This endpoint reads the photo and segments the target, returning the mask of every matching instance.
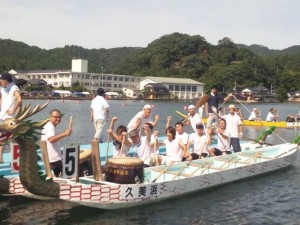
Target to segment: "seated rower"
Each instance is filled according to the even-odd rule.
[[[217,130],[218,139],[217,142],[217,148],[210,148],[209,151],[211,157],[216,156],[228,154],[231,154],[230,147],[230,138],[228,130],[226,128],[226,120],[224,119],[220,119],[219,123],[219,127]]]
[[[253,109],[248,119],[250,121],[260,121],[261,120],[259,110],[257,108],[253,108]]]
[[[143,128],[145,135],[140,137],[139,133],[137,130],[133,130],[129,132],[129,138],[130,136],[132,142],[131,147],[132,149],[133,147],[134,157],[141,159],[144,163],[144,167],[149,167],[151,163],[151,157],[155,154],[156,148],[155,146],[158,146],[158,143],[153,143],[153,140],[157,142],[157,137],[158,133],[156,130],[152,136],[153,125],[150,123],[145,123],[143,127]]]
[[[196,133],[191,134],[188,142],[187,149],[189,150],[190,147],[193,143],[193,150],[191,154],[189,153],[191,152],[187,151],[186,158],[186,160],[191,160],[200,159],[204,158],[208,156],[208,146],[211,144],[212,140],[212,136],[213,130],[212,128],[208,128],[207,131],[207,135],[204,130],[204,126],[201,122],[200,124],[196,124]]]
[[[127,129],[124,125],[120,125],[117,129],[115,134],[115,132],[113,132],[114,124],[118,119],[117,117],[113,117],[109,128],[107,131],[108,135],[109,135],[112,137],[113,141],[113,156],[124,157],[126,157],[128,154],[129,149],[131,145],[131,144],[127,137]]]
[[[176,138],[180,139],[185,146],[187,146],[188,141],[189,137],[189,135],[185,132],[184,131],[184,126],[182,122],[180,121],[179,121],[175,123],[176,134]],[[167,118],[166,130],[169,127],[171,122],[172,118],[173,117],[169,116]]]
[[[162,155],[158,155],[156,158],[155,163],[156,165],[167,164],[168,164],[174,161],[177,162],[179,162],[186,159],[184,157],[186,154],[186,147],[182,142],[180,139],[176,139],[176,132],[175,128],[170,126],[166,129],[166,133],[167,139],[166,139],[159,145],[162,145],[166,147],[166,156]]]
[[[271,108],[269,111],[268,115],[267,116],[266,121],[270,122],[274,121],[275,123],[278,119],[279,117],[280,116],[276,114],[277,110],[275,108]]]

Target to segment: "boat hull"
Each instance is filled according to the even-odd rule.
[[[164,181],[168,175],[164,174],[155,182],[151,183],[137,184],[125,185],[127,184],[101,185],[97,184],[85,185],[70,182],[66,184],[61,185],[61,192],[60,197],[61,199],[88,206],[106,209],[116,209],[141,205],[163,200],[173,198],[214,187],[226,184],[232,182],[268,173],[291,166],[296,161],[297,147],[295,144],[285,156],[270,160],[258,162],[243,166],[241,166],[220,171],[211,172],[197,176],[184,178],[179,175],[179,179]],[[151,170],[152,178],[159,174]]]

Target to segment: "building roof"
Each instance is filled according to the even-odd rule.
[[[54,69],[50,70],[30,70],[26,71],[22,70],[11,70],[10,72],[13,74],[21,74],[26,73],[24,74],[31,73],[51,73],[66,72],[71,72],[71,70],[63,69]]]
[[[185,84],[204,85],[203,83],[196,81],[192,79],[186,78],[182,78],[166,77],[160,77],[149,76],[145,77],[141,80],[149,79],[154,81],[158,83],[177,84]]]

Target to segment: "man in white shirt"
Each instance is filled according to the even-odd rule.
[[[217,130],[218,139],[217,143],[217,147],[213,148],[212,148],[209,150],[210,156],[216,156],[228,154],[231,154],[230,147],[230,136],[228,131],[226,128],[226,120],[224,119],[220,119],[219,123],[219,127]]]
[[[18,87],[13,82],[11,74],[7,73],[3,73],[0,75],[1,87],[2,85],[1,92],[1,104],[0,121],[4,120],[7,118],[12,118],[16,112],[19,107],[21,106],[22,100],[20,91]],[[3,147],[1,144],[0,149],[0,163],[3,163]]]
[[[144,124],[143,129],[145,134],[146,135],[141,137],[140,138],[138,130],[133,130],[129,132],[129,136],[132,140],[132,144],[131,148],[133,149],[134,155],[136,157],[144,161],[144,167],[148,167],[151,166],[151,159],[155,154],[156,151],[155,146],[158,146],[157,137],[157,132],[154,132],[154,141],[156,141],[156,144],[152,143],[152,133],[153,127],[151,123],[148,123]]]
[[[109,121],[109,107],[108,103],[104,97],[104,89],[102,88],[98,88],[97,91],[97,96],[92,100],[91,107],[90,119],[91,123],[93,120],[94,124],[95,130],[94,140],[100,140],[102,130],[105,124],[105,120]]]
[[[204,124],[199,114],[200,113],[196,113],[196,109],[194,105],[189,105],[188,108],[188,112],[189,112],[188,116],[183,122],[184,126],[191,125],[195,133],[196,131],[197,133],[196,124],[202,123],[203,124]],[[204,128],[205,130],[205,127]]]
[[[236,152],[240,152],[241,150],[239,138],[243,136],[242,123],[241,119],[236,113],[236,109],[234,105],[232,104],[228,106],[229,114],[222,116],[226,121],[226,125],[228,132],[229,130],[230,138],[230,144],[233,148],[233,151]]]
[[[129,132],[132,130],[138,130],[143,127],[145,123],[152,123],[153,127],[155,127],[159,119],[159,116],[157,115],[156,114],[154,122],[153,119],[151,115],[152,107],[149,105],[145,105],[143,108],[143,110],[137,113],[131,120],[127,126],[128,133]]]
[[[267,116],[266,121],[270,122],[275,121],[276,123],[277,119],[278,121],[279,115],[275,114],[277,113],[277,110],[275,108],[271,108],[269,111],[268,115]]]
[[[60,150],[59,141],[59,140],[70,135],[72,131],[72,128],[68,128],[63,132],[59,134],[56,133],[56,127],[61,121],[61,117],[62,117],[61,113],[58,109],[54,109],[50,112],[50,116],[49,121],[44,127],[42,131],[42,133],[41,140],[45,140],[46,141],[49,160],[51,169],[53,170],[55,176],[58,177],[62,171],[62,154]]]
[[[208,128],[207,133],[207,135],[204,130],[204,125],[201,123],[200,123],[196,125],[196,132],[190,135],[187,147],[188,150],[193,143],[193,149],[192,153],[189,153],[187,150],[186,159],[189,160],[194,160],[204,158],[208,156],[208,147],[211,143],[212,139],[212,129],[210,128]]]

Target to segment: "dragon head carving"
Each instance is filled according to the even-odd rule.
[[[47,102],[43,105],[38,105],[33,109],[31,111],[31,107],[30,104],[23,107],[19,109],[15,117],[13,118],[8,118],[2,121],[0,125],[0,144],[2,144],[6,142],[8,142],[17,137],[24,136],[30,136],[34,137],[40,133],[36,131],[42,129],[44,125],[48,122],[48,119],[43,120],[38,122],[26,121],[24,120],[27,118],[35,114],[43,109],[47,106],[49,102]]]

